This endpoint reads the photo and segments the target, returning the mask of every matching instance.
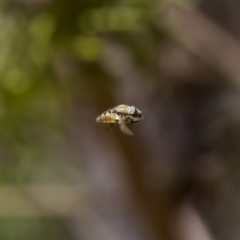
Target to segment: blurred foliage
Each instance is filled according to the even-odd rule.
[[[108,78],[107,84],[111,86],[115,81],[101,68],[100,59],[105,43],[104,39],[109,38],[119,42],[133,57],[142,68],[150,71],[154,67],[152,63],[157,61],[159,45],[166,32],[157,30],[154,22],[156,10],[160,7],[159,2],[144,0],[126,0],[116,1],[108,0],[102,1],[58,0],[32,1],[2,0],[0,6],[0,138],[1,159],[0,164],[0,181],[22,183],[31,181],[31,171],[37,163],[45,159],[49,160],[45,154],[49,155],[49,149],[53,148],[61,139],[66,118],[66,109],[71,95],[84,93],[88,91],[89,78],[88,74],[89,70],[85,72],[86,67],[91,66],[90,71],[103,72],[103,78]],[[104,84],[104,80],[97,84]],[[190,2],[184,0],[178,2]]]
[[[130,51],[139,63],[146,67],[150,65],[156,54],[157,42],[161,37],[161,33],[156,31],[153,22],[154,2],[145,0],[117,1],[81,1],[73,0],[69,1],[60,0],[56,1],[31,2],[17,1],[1,1],[0,23],[1,29],[0,40],[0,135],[2,159],[0,163],[0,181],[5,182],[25,182],[31,180],[29,173],[36,163],[46,158],[45,151],[54,146],[60,139],[66,117],[65,109],[69,103],[67,99],[74,91],[81,92],[81,88],[86,88],[88,81],[88,75],[84,73],[84,66],[91,65],[95,69],[102,71],[99,62],[104,43],[104,37],[113,38],[118,41]],[[77,63],[76,70],[71,69],[71,62]],[[78,66],[81,62],[82,72]],[[65,63],[70,61],[70,65]]]
[[[31,239],[39,240],[44,239],[49,240],[56,239],[60,240],[67,239],[70,239],[66,237],[69,237],[66,230],[64,228],[60,229],[59,228],[59,224],[61,224],[59,220],[52,218],[43,218],[32,220],[34,219],[27,218],[25,219],[8,219],[0,220],[0,238],[3,240],[17,240],[15,239],[24,240],[33,240]]]
[[[91,71],[102,72],[107,79],[107,83],[111,85],[115,81],[101,67],[100,59],[105,43],[105,38],[111,38],[118,42],[129,51],[139,65],[147,70],[151,70],[152,64],[157,58],[159,45],[164,37],[165,31],[160,32],[156,29],[154,21],[156,10],[156,6],[159,7],[159,3],[152,0],[96,0],[92,1],[84,0],[46,0],[42,1],[2,0],[0,4],[0,136],[0,182],[21,184],[40,180],[43,173],[43,179],[58,180],[58,174],[54,172],[55,160],[51,152],[60,143],[63,136],[65,121],[67,120],[66,113],[73,94],[87,92],[90,76],[83,70],[90,66]],[[64,231],[60,231],[59,222],[53,219],[2,219],[0,223],[0,240],[23,239],[69,239]],[[60,166],[60,175],[63,179],[64,174]],[[103,80],[98,86],[104,84]],[[49,162],[45,166],[44,162]]]

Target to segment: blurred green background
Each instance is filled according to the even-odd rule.
[[[71,105],[74,97],[83,98],[92,93],[92,84],[96,88],[110,89],[115,83],[114,79],[101,65],[100,59],[105,39],[110,37],[118,40],[128,51],[132,52],[138,64],[146,68],[151,68],[151,64],[154,59],[158,41],[163,37],[161,32],[156,31],[153,24],[154,4],[150,1],[138,0],[128,1],[52,1],[1,1],[0,64],[0,116],[1,156],[0,178],[2,183],[17,183],[22,184],[34,181],[52,181],[57,173],[52,172],[51,166],[54,162],[54,158],[51,154],[61,141],[64,136],[64,127],[68,118],[67,110]],[[94,74],[98,76],[92,80]]]
[[[75,183],[79,181],[79,174],[69,162],[63,162],[58,160],[57,152],[65,138],[69,115],[69,109],[73,103],[75,98],[89,102],[86,106],[96,105],[99,98],[104,102],[110,101],[104,92],[111,90],[116,83],[115,78],[101,65],[101,54],[108,38],[115,40],[131,53],[139,66],[151,70],[156,54],[156,49],[165,33],[157,30],[154,21],[156,3],[147,0],[113,1],[58,0],[28,1],[7,1],[1,1],[0,10],[0,133],[1,150],[0,171],[0,178],[1,184],[22,186],[28,184]],[[23,217],[5,217],[0,220],[0,240],[6,240],[17,239],[21,240],[34,239],[70,239],[74,237],[65,229],[62,221],[51,216],[47,218],[35,217],[26,218],[23,210]],[[100,91],[98,99],[93,100],[87,96],[98,90]],[[114,103],[109,102],[109,108]],[[3,203],[1,208],[5,208]]]

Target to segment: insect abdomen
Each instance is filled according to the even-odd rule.
[[[104,112],[100,115],[97,117],[96,121],[102,123],[117,123],[119,122],[118,115],[116,113],[112,113],[109,111],[105,111],[107,112]]]

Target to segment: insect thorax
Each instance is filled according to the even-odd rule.
[[[120,105],[119,105],[113,108],[112,111],[120,114],[127,114],[131,115],[135,112],[136,108],[134,106],[130,106],[122,104]]]

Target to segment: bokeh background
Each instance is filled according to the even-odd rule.
[[[0,240],[197,240],[240,240],[240,116],[239,112],[240,104],[239,90],[240,80],[240,2],[236,0],[80,0],[0,0]],[[119,104],[134,105],[144,112],[144,120],[132,127],[133,137],[123,135],[117,127],[104,132],[106,126],[95,122],[96,117],[104,111]]]

